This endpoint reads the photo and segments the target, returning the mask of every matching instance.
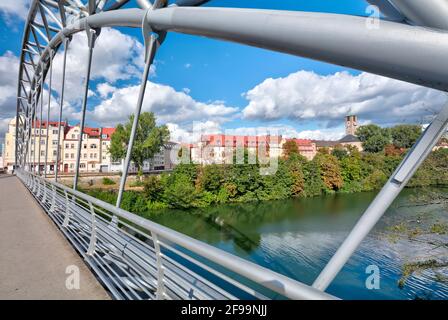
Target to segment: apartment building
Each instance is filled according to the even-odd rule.
[[[211,135],[202,135],[200,141],[191,145],[190,149],[191,159],[192,163],[205,164],[217,164],[232,163],[235,152],[239,149],[247,150],[250,157],[255,161],[256,156],[267,157],[279,157],[282,153],[282,140],[281,136],[239,136],[219,134],[213,134]]]
[[[83,133],[80,158],[79,171],[82,172],[96,172],[100,170],[101,156],[101,128],[84,127]],[[66,173],[75,172],[77,155],[78,153],[78,143],[79,135],[81,134],[79,125],[70,127],[64,139],[64,149],[62,161],[63,163],[63,172]]]
[[[54,121],[44,122],[35,121],[32,125],[31,136],[28,153],[31,166],[35,171],[41,170],[43,173],[45,169],[49,173],[54,172],[56,163],[58,140],[58,131],[61,130],[60,141],[60,152],[62,152],[62,146],[65,132],[68,128],[67,124],[64,122],[59,123]],[[8,130],[5,135],[4,166],[8,168],[8,172],[12,170],[15,163],[15,142],[16,120],[15,118],[8,123]],[[48,151],[47,161],[47,165],[45,168],[45,160],[47,151]],[[47,146],[47,130],[48,132],[48,149]],[[39,162],[40,158],[40,168],[38,168]]]
[[[56,164],[58,140],[58,131],[61,130],[59,145],[60,147],[60,154],[59,171],[65,173],[71,173],[75,172],[78,144],[80,129],[79,125],[71,126],[64,122],[59,123],[52,121],[39,123],[38,121],[33,123],[28,153],[31,161],[31,168],[37,171],[39,162],[41,172],[54,173]],[[81,147],[80,172],[99,172],[102,166],[110,166],[111,160],[109,150],[111,136],[115,130],[114,128],[97,128],[85,127],[83,133],[83,142]],[[5,135],[4,166],[11,171],[15,162],[15,119],[12,119],[8,126],[8,130]],[[48,148],[47,167],[45,167],[45,158],[47,150],[47,129],[48,131]]]

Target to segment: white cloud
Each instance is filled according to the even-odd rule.
[[[100,95],[100,97],[104,99],[110,97],[108,96],[116,90],[116,87],[112,86],[108,83],[101,83],[97,85],[97,91]]]
[[[187,63],[183,65],[185,66],[184,67],[187,69],[191,68],[192,67],[191,63]]]
[[[3,137],[7,129],[7,125],[10,119],[14,117],[16,113],[16,106],[17,102],[16,98],[17,90],[17,74],[18,70],[19,62],[18,58],[11,52],[7,50],[0,58],[0,137],[4,138]]]
[[[445,94],[439,91],[392,79],[366,73],[362,73],[355,76],[345,72],[339,72],[332,75],[324,76],[306,71],[299,71],[283,78],[267,79],[244,94],[249,103],[243,110],[243,117],[248,119],[276,120],[286,118],[301,121],[309,121],[313,120],[322,121],[329,127],[339,125],[344,116],[350,113],[356,114],[362,119],[385,125],[401,122],[419,122],[434,115],[446,100]]]
[[[170,140],[173,141],[185,143],[191,143],[198,142],[202,134],[211,134],[218,133],[222,132],[221,126],[218,122],[212,121],[199,122],[195,121],[191,125],[187,125],[181,126],[175,123],[166,123],[167,126],[170,132]]]
[[[180,124],[191,123],[194,121],[204,121],[204,119],[221,123],[230,120],[239,109],[227,106],[225,104],[218,102],[205,103],[197,101],[184,92],[174,90],[172,87],[166,85],[158,84],[148,81],[142,111],[153,111],[160,123],[176,123]],[[89,113],[88,118],[103,124],[114,125],[119,122],[123,122],[129,115],[133,113],[136,106],[140,85],[116,89],[109,99],[104,100]]]
[[[342,127],[338,128],[328,129],[304,130],[298,130],[292,126],[286,125],[277,124],[273,125],[256,127],[241,127],[233,129],[225,130],[225,134],[238,135],[262,135],[266,134],[275,135],[281,135],[287,138],[295,138],[317,140],[338,140],[343,137],[345,133]]]
[[[27,16],[31,0],[1,0],[0,3],[0,11],[5,18],[8,22],[14,17],[18,17],[24,20]]]
[[[137,39],[112,28],[103,28],[96,42],[93,57],[92,64],[91,81],[98,80],[105,80],[110,86],[119,80],[125,80],[140,79],[143,65],[143,46]],[[86,65],[88,53],[86,33],[82,32],[74,35],[73,39],[70,44],[67,58],[65,98],[71,102],[80,102],[82,98],[82,90],[87,66]],[[64,53],[61,49],[57,54],[54,60],[54,77],[55,89],[60,92],[62,80],[62,66]],[[152,67],[150,76],[155,76],[155,68]]]

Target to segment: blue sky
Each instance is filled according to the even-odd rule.
[[[161,123],[169,123],[171,129],[181,132],[191,130],[192,121],[207,123],[204,130],[221,131],[231,128],[243,133],[252,127],[271,126],[284,129],[283,134],[308,138],[321,138],[334,139],[343,135],[343,116],[356,109],[363,123],[376,122],[383,125],[389,125],[399,122],[417,122],[424,118],[426,110],[437,107],[441,100],[439,93],[432,90],[411,85],[405,89],[395,81],[349,69],[281,53],[206,38],[170,33],[157,54],[154,73],[149,80],[155,85],[157,101],[148,103],[146,109],[155,112]],[[128,41],[128,54],[121,57],[124,68],[115,70],[111,81],[99,70],[91,83],[91,94],[87,122],[92,125],[114,125],[133,111],[132,99],[126,100],[137,88],[142,57],[138,57],[141,30],[128,28],[118,28],[119,35]],[[364,0],[284,0],[280,1],[264,0],[213,0],[206,6],[252,8],[337,13],[365,16],[367,4]],[[2,78],[15,79],[18,73],[10,64],[19,56],[25,17],[20,12],[29,0],[2,0],[0,7],[0,67]],[[396,114],[392,117],[378,115],[373,111],[422,104],[420,118]],[[11,118],[15,108],[14,99],[0,98],[0,133],[4,132],[6,119]],[[74,95],[65,115],[75,122],[80,100]],[[83,51],[73,52],[80,60],[70,62],[74,71],[69,77],[79,77]],[[375,98],[358,95],[366,84],[375,87],[377,94]],[[118,34],[103,31],[101,37],[114,40]],[[385,97],[382,92],[395,86],[396,90]],[[112,56],[121,49],[117,43],[115,48],[108,51]],[[311,97],[311,92],[323,93],[319,99]],[[409,90],[415,90],[414,100],[409,100]],[[58,91],[54,90],[53,94],[56,104],[58,99]],[[333,91],[328,88],[352,88]],[[362,96],[353,103],[353,95]],[[132,0],[126,7],[136,7]],[[73,79],[73,89],[80,94]],[[82,48],[82,40],[80,35],[78,48]],[[129,64],[133,66],[132,72],[126,69]],[[148,101],[153,99],[150,90]],[[109,88],[101,93],[99,88]],[[331,109],[339,112],[327,113]],[[189,115],[182,118],[183,113]]]

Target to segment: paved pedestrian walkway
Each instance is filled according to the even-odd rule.
[[[109,299],[108,295],[73,248],[17,177],[3,174],[0,177],[0,299]],[[76,272],[79,268],[79,289],[77,289]]]

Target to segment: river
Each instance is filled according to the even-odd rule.
[[[223,205],[189,211],[172,210],[151,216],[152,220],[278,272],[307,284],[311,284],[336,250],[376,194],[373,192],[367,193],[326,195],[321,197],[254,203]],[[431,232],[431,227],[435,224],[445,225],[448,221],[447,205],[416,202],[416,198],[427,191],[420,189],[405,189],[372,232],[348,262],[327,291],[343,299],[448,299],[448,267],[443,267],[421,270],[412,274],[401,287],[397,284],[402,276],[402,269],[405,264],[431,260],[448,262],[448,235]],[[366,269],[370,264],[379,267],[379,289],[367,289],[366,280],[370,273],[366,273]],[[434,192],[446,194],[446,189],[430,189]]]

